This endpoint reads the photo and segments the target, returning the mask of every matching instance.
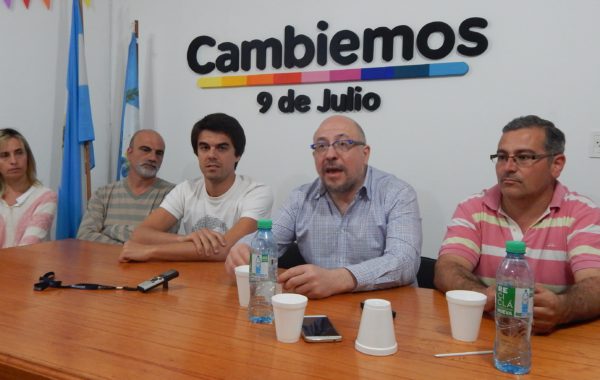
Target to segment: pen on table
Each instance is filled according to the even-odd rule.
[[[483,351],[476,351],[464,352],[450,353],[434,354],[435,357],[445,357],[460,356],[479,355],[492,354],[494,350],[485,350]]]

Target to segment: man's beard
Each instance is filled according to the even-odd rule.
[[[331,185],[329,184],[325,181],[323,182],[328,192],[331,193],[343,194],[348,192],[353,189],[356,184],[356,181],[347,180],[346,182],[336,185]]]
[[[140,163],[135,166],[134,169],[139,176],[145,179],[150,179],[155,178],[159,169],[158,167],[153,167],[151,166],[147,163]]]

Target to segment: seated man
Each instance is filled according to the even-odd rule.
[[[415,283],[420,260],[420,252],[422,240],[421,225],[416,194],[410,185],[392,175],[368,166],[370,151],[362,128],[352,119],[340,115],[327,118],[315,132],[311,146],[319,178],[294,190],[273,221],[273,229],[280,257],[293,242],[297,241],[301,255],[308,264],[296,266],[287,270],[278,276],[278,282],[282,283],[285,290],[297,292],[312,298],[321,298],[345,292],[379,289]],[[226,269],[231,274],[236,266],[249,263],[249,246],[240,242],[232,250],[226,261]],[[252,237],[245,237],[244,242],[248,242]]]
[[[515,119],[505,126],[496,153],[490,157],[495,163],[498,184],[462,202],[456,210],[441,247],[435,270],[435,285],[440,290],[464,289],[478,291],[488,295],[486,311],[494,310],[496,269],[505,255],[505,240],[523,240],[527,247],[526,257],[535,275],[534,316],[533,329],[534,333],[548,333],[561,324],[598,317],[600,311],[600,209],[587,198],[569,190],[557,180],[565,164],[565,135],[549,121],[532,115]]]
[[[235,170],[245,148],[245,134],[237,120],[230,116],[220,113],[206,116],[194,125],[191,135],[192,148],[197,156],[203,178],[186,181],[176,186],[163,202],[134,232],[131,240],[125,244],[120,257],[120,261],[175,260],[186,261],[199,260],[221,261],[225,259],[231,246],[244,236],[256,230],[258,219],[270,217],[273,200],[273,194],[268,186],[254,181],[249,177],[236,174]],[[181,221],[185,236],[166,232]]]
[[[166,194],[173,189],[174,185],[157,177],[164,156],[165,144],[160,134],[151,130],[139,130],[132,136],[127,152],[127,158],[129,166],[128,176],[120,181],[114,182],[98,189],[88,203],[86,211],[79,228],[77,236],[78,239],[115,244],[122,244],[129,239],[135,227],[145,219],[154,209],[158,208]]]

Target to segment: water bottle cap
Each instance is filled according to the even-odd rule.
[[[272,227],[272,220],[268,219],[259,219],[257,222],[258,229],[271,229]]]
[[[521,241],[507,241],[506,244],[506,251],[515,254],[525,254],[526,252],[526,246],[525,242]]]

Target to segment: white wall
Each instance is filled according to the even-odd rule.
[[[140,24],[140,84],[142,125],[162,132],[168,146],[160,176],[175,182],[200,175],[188,139],[193,123],[208,113],[223,111],[237,117],[245,128],[248,140],[247,150],[237,170],[273,185],[278,206],[293,187],[313,179],[315,174],[308,145],[318,124],[328,115],[315,111],[325,87],[341,94],[349,86],[358,85],[381,96],[383,105],[375,112],[354,112],[349,115],[363,125],[372,148],[371,164],[410,182],[418,192],[424,226],[424,256],[434,257],[457,201],[496,182],[493,167],[487,158],[495,150],[501,127],[514,117],[534,113],[551,120],[566,133],[568,165],[561,179],[570,187],[600,202],[600,159],[588,158],[590,131],[600,130],[598,91],[600,87],[600,36],[594,29],[600,2],[579,0],[576,7],[568,2],[553,0],[488,2],[460,0],[452,1],[374,1],[369,3],[344,0],[289,2],[270,0],[255,2],[229,1],[95,0],[90,9],[84,7],[87,61],[96,135],[96,164],[92,179],[95,188],[113,179],[121,108],[123,74],[131,21],[137,19]],[[490,25],[483,31],[490,43],[487,52],[473,59],[454,54],[441,61],[466,61],[471,69],[465,77],[200,90],[195,84],[198,76],[187,67],[186,52],[192,38],[208,34],[219,42],[230,41],[237,44],[248,39],[282,38],[285,25],[294,25],[298,33],[316,37],[318,20],[329,22],[328,36],[346,28],[359,34],[368,27],[408,25],[417,31],[428,22],[444,21],[456,30],[462,20],[476,16],[486,18]],[[18,128],[26,135],[35,150],[41,179],[56,189],[60,176],[60,131],[64,118],[66,69],[71,1],[56,0],[49,11],[34,1],[28,11],[18,2],[9,10],[0,4],[0,125]],[[262,90],[277,96],[285,94],[289,88],[312,98],[313,106],[308,113],[281,114],[275,107],[263,116],[254,98]],[[370,65],[360,61],[350,67],[310,65],[309,70],[433,63],[417,53],[409,63],[396,56],[391,64],[377,59]]]

